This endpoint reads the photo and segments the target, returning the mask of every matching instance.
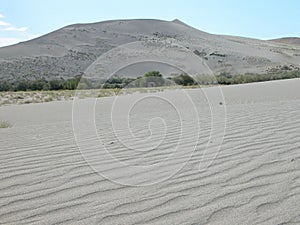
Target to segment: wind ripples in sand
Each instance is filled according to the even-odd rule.
[[[84,160],[75,142],[71,120],[54,120],[46,124],[32,122],[30,126],[20,123],[11,128],[0,130],[1,147],[0,162],[0,224],[170,224],[281,224],[288,223],[295,224],[300,222],[299,212],[300,206],[300,135],[300,98],[291,100],[285,99],[279,101],[273,100],[262,102],[254,98],[253,102],[236,103],[227,96],[227,125],[224,141],[218,155],[208,169],[199,171],[199,162],[209,160],[202,156],[208,140],[213,147],[214,140],[209,140],[210,120],[209,110],[199,104],[201,130],[199,134],[199,141],[188,163],[177,173],[165,181],[144,187],[124,186],[110,181],[97,174]],[[175,114],[169,117],[168,135],[157,151],[136,152],[132,155],[116,138],[110,126],[105,126],[107,117],[97,117],[97,131],[112,154],[121,160],[137,164],[151,165],[160,162],[169,152],[177,138],[179,124]],[[147,125],[141,121],[133,120],[132,129],[135,135],[142,139],[148,136]],[[48,103],[53,106],[46,109],[49,115],[57,113],[58,108],[70,107],[70,103]],[[193,131],[193,124],[186,122],[186,126],[192,130],[183,134],[184,146],[189,146],[190,135]],[[124,168],[113,168],[115,175],[125,176]],[[118,134],[126,138],[130,135],[119,128]],[[28,121],[39,121],[35,114],[28,116]],[[11,108],[1,108],[0,114],[5,115]],[[144,144],[136,142],[133,148],[141,148]],[[10,113],[11,118],[17,118],[17,114]],[[169,164],[177,163],[176,159]]]

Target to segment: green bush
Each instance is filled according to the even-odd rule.
[[[186,86],[194,85],[196,84],[195,80],[191,77],[185,74],[182,74],[173,78],[172,79],[176,84]]]
[[[158,71],[150,71],[145,74],[144,73],[144,77],[162,77],[162,74]]]

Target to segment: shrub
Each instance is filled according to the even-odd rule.
[[[144,73],[144,77],[162,77],[162,74],[158,71],[150,71],[145,74]]]
[[[13,126],[9,123],[10,122],[5,121],[0,121],[0,128],[9,128]]]
[[[185,74],[181,74],[181,75],[174,77],[173,80],[176,84],[186,86],[188,86],[196,84],[194,80],[194,79],[189,76]]]

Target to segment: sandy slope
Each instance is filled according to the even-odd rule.
[[[300,43],[300,38],[296,37],[287,37],[285,38],[273,39],[269,41],[279,42],[280,43],[292,45],[299,45]]]
[[[214,73],[217,73],[226,71],[234,74],[255,73],[264,73],[279,66],[288,66],[293,65],[296,69],[300,68],[300,49],[299,45],[288,45],[272,41],[267,41],[242,37],[209,34],[191,27],[177,20],[173,21],[168,21],[144,19],[136,19],[132,20],[117,20],[86,24],[75,24],[67,26],[35,39],[6,47],[0,48],[0,77],[4,79],[29,78],[55,78],[60,77],[69,78],[84,73],[87,68],[99,57],[116,47],[135,42],[151,42],[154,40],[161,43],[174,41],[198,56],[207,64]],[[170,72],[160,64],[146,66],[142,64],[137,64],[134,70],[125,70],[122,75],[130,76],[134,72],[133,76],[139,76],[149,71],[148,66],[153,70],[158,70],[162,72],[166,75],[173,72],[173,68]],[[179,68],[180,62],[177,62],[174,66]],[[144,53],[146,56],[149,52]]]
[[[220,100],[216,89],[212,88],[205,90],[210,99],[215,121],[221,123],[225,106],[227,110],[226,132],[219,154],[207,169],[199,170],[199,162],[205,163],[211,159],[210,150],[214,148],[214,143],[218,138],[208,140],[211,123],[209,106],[199,90],[189,90],[198,113],[201,127],[199,134],[199,141],[191,158],[185,156],[192,144],[191,139],[196,132],[194,118],[185,119],[194,113],[180,90],[151,94],[136,94],[119,98],[117,106],[128,106],[133,99],[144,99],[131,110],[130,118],[132,131],[135,136],[131,136],[122,121],[123,112],[118,110],[114,117],[120,125],[113,131],[109,119],[110,113],[106,106],[112,105],[112,98],[102,98],[96,105],[96,123],[97,131],[103,143],[113,156],[129,164],[142,165],[154,165],[165,160],[175,146],[182,127],[182,143],[178,157],[172,158],[162,167],[167,175],[173,166],[186,160],[187,164],[178,172],[168,179],[153,185],[141,187],[133,186],[126,186],[105,179],[88,166],[76,145],[73,133],[72,118],[72,102],[60,102],[0,107],[0,117],[13,123],[13,128],[0,130],[0,220],[2,224],[153,224],[300,224],[300,179],[299,175],[300,163],[300,139],[299,134],[300,112],[300,79],[289,80],[223,87],[226,105],[219,105]],[[106,172],[118,181],[137,182],[143,183],[164,174],[154,174],[149,178],[147,173],[136,171],[136,176],[129,177],[125,168],[112,168]],[[164,119],[168,129],[160,145],[154,149],[130,152],[120,141],[130,144],[136,150],[144,150],[161,138],[161,121],[152,121],[149,131],[147,126],[149,118],[159,117]],[[160,101],[162,97],[180,105],[176,108],[182,114],[180,118],[171,106]],[[88,137],[89,131],[82,129],[87,136],[82,142],[89,148],[94,139]],[[210,144],[206,154],[201,157],[209,140]],[[222,129],[216,129],[216,137],[222,135]],[[102,166],[109,162],[97,158]],[[148,142],[150,131],[155,131]],[[86,115],[82,114],[83,122]],[[112,132],[118,133],[117,138]]]

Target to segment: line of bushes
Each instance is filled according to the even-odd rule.
[[[1,80],[0,83],[0,91],[25,91],[32,90],[30,91],[43,90],[73,90],[77,87],[80,80],[79,76],[74,78],[68,79],[67,80],[61,79],[57,79],[47,80],[43,79],[31,80],[19,79],[21,80],[9,81]]]
[[[296,78],[300,78],[300,71],[291,71],[287,72],[274,73],[260,74],[250,74],[236,75],[232,75],[229,73],[222,73],[216,76],[216,77],[218,84],[226,85],[237,84],[247,83],[258,82],[275,80],[288,79]]]
[[[66,80],[61,78],[60,79],[44,80],[46,79],[28,80],[22,79],[14,81],[10,81],[0,80],[0,91],[25,91],[29,90],[33,91],[40,90],[64,90],[85,89],[96,89],[103,88],[108,89],[112,88],[135,87],[169,86],[175,83],[175,84],[183,86],[198,85],[196,84],[207,85],[217,84],[226,85],[248,83],[283,79],[300,78],[300,71],[293,71],[277,73],[259,74],[254,74],[232,75],[229,73],[222,73],[216,76],[200,75],[194,78],[194,79],[187,75],[183,74],[165,79],[159,71],[150,71],[142,77],[134,78],[117,77],[117,76],[111,78],[107,80],[93,80],[77,76]]]
[[[300,70],[294,71],[281,72],[275,73],[257,74],[253,74],[249,73],[240,75],[233,75],[227,72],[224,72],[219,74],[215,76],[209,75],[201,75],[194,77],[194,79],[189,76],[185,74],[182,74],[178,76],[171,78],[176,84],[186,86],[195,85],[199,84],[200,85],[213,85],[217,84],[224,85],[241,84],[246,83],[259,82],[285,79],[300,78]]]

